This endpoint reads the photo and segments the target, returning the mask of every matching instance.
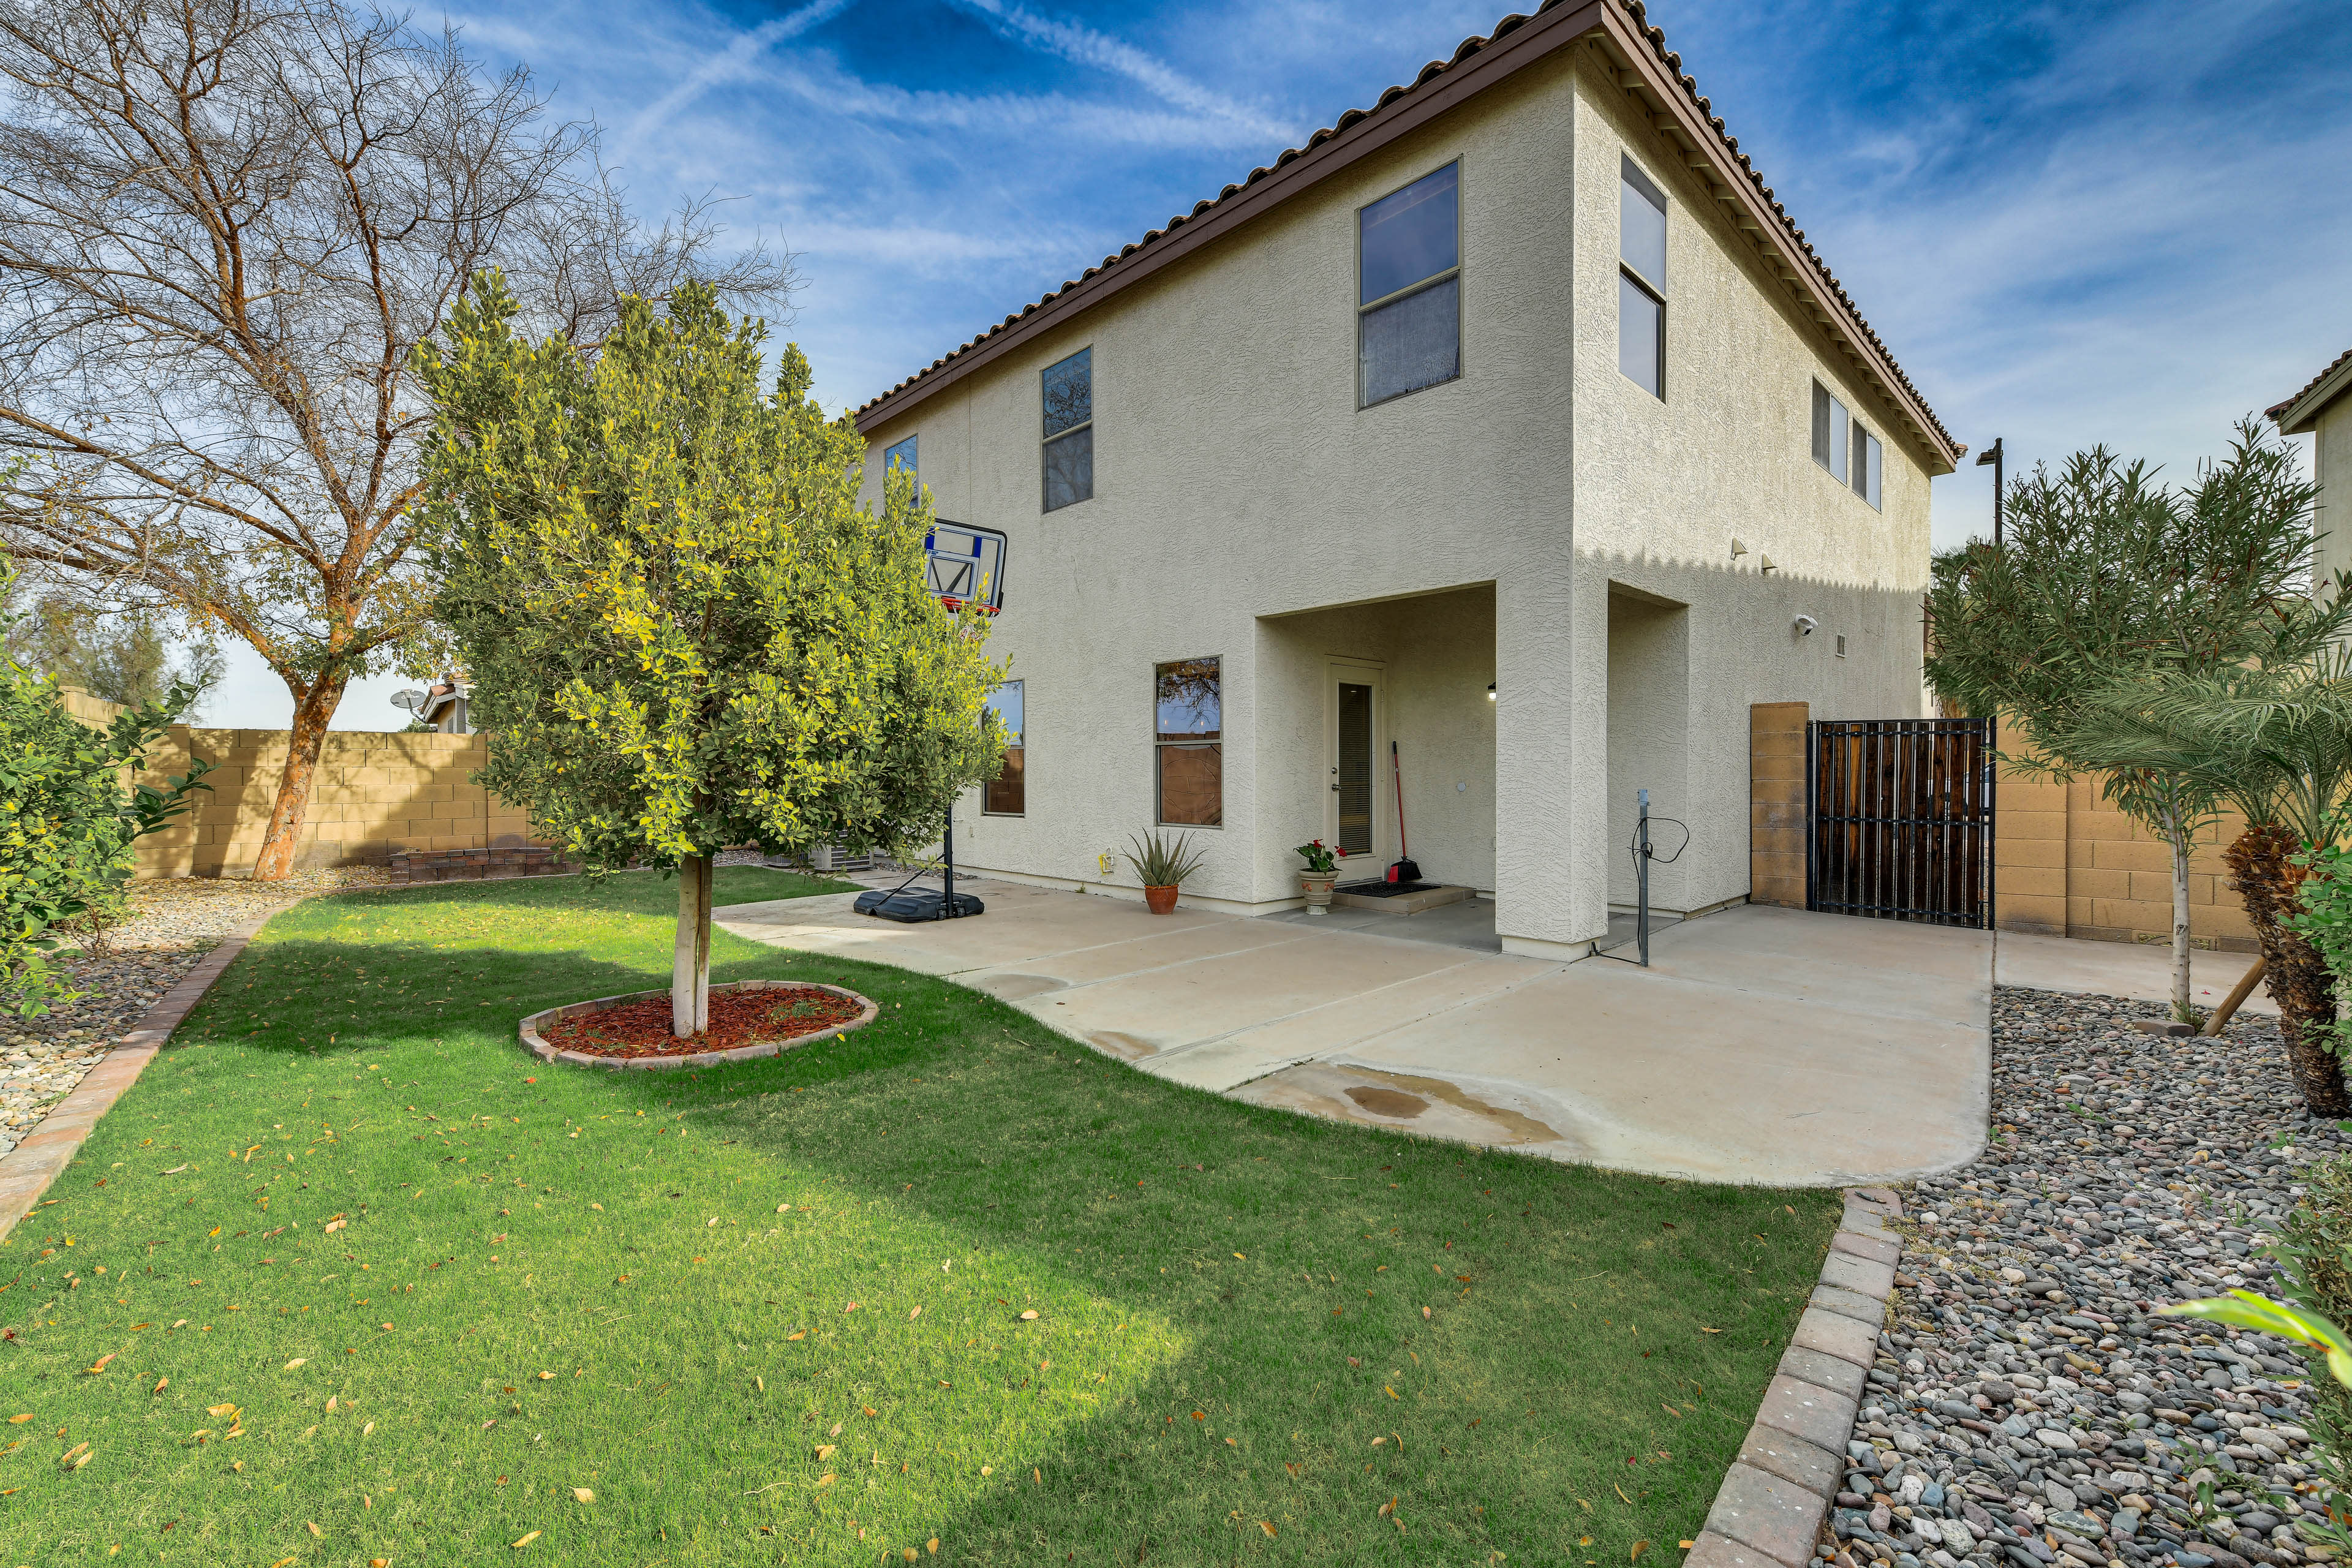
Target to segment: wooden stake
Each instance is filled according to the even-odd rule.
[[[2264,973],[2266,960],[2259,954],[2250,968],[2207,1020],[2201,1031],[2206,1037],[2218,1037],[2239,1007],[2244,1003]]]

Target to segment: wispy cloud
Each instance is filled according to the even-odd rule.
[[[1077,64],[1114,73],[1129,80],[1170,104],[1230,123],[1272,141],[1292,133],[1289,121],[1265,115],[1193,80],[1154,56],[1122,40],[1076,23],[1046,18],[1006,0],[957,0],[958,4],[984,17],[1011,37]]]
[[[758,58],[773,47],[829,21],[849,8],[856,0],[811,0],[810,4],[738,35],[637,114],[630,122],[622,146],[630,148],[664,125],[679,110],[715,86],[751,77]]]

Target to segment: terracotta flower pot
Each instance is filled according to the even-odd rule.
[[[1306,906],[1311,915],[1324,915],[1331,902],[1338,875],[1337,871],[1320,872],[1308,870],[1298,873]]]
[[[1160,915],[1172,913],[1177,906],[1179,887],[1171,886],[1148,886],[1144,889],[1146,903],[1150,913]]]

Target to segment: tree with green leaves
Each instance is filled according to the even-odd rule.
[[[53,591],[10,595],[26,601],[21,614],[11,602],[0,613],[14,616],[5,634],[8,656],[31,669],[125,708],[140,708],[164,701],[174,688],[185,688],[194,697],[174,716],[181,722],[196,723],[204,695],[219,684],[226,668],[217,647],[198,639],[175,649],[165,631],[165,617],[142,605],[97,604],[85,595]]]
[[[2170,848],[2173,911],[2171,1003],[2176,1018],[2191,1019],[2189,854],[2197,834],[2210,824],[2226,795],[2200,773],[2157,766],[2091,764],[2067,747],[2087,692],[2157,673],[2210,678],[2253,661],[2293,665],[2352,628],[2352,574],[2324,596],[2311,595],[2315,487],[2302,476],[2293,448],[2245,420],[2222,461],[2204,465],[2187,487],[2162,486],[2142,462],[2126,463],[2104,447],[2075,455],[2055,474],[2042,467],[2010,487],[2005,542],[1977,541],[1936,557],[1927,607],[1931,641],[1925,676],[1941,699],[1972,715],[2001,717],[2018,744],[2003,752],[2004,762],[2062,780],[2096,771],[2103,797]]]
[[[163,788],[123,782],[194,694],[184,685],[167,691],[163,699],[119,715],[106,731],[94,730],[67,714],[56,680],[35,674],[12,657],[0,656],[0,1003],[23,1015],[38,1015],[72,994],[48,959],[65,931],[98,939],[123,907],[136,839],[166,826],[185,809],[209,764],[199,760]],[[0,565],[0,597],[13,582],[13,574]]]
[[[672,1028],[689,1037],[707,1026],[710,858],[721,847],[752,843],[773,853],[838,842],[897,854],[935,839],[954,796],[993,773],[1003,740],[982,701],[1003,676],[984,657],[987,619],[974,607],[952,615],[926,589],[923,548],[930,510],[908,474],[891,474],[879,516],[857,503],[865,443],[846,419],[828,421],[809,396],[808,362],[788,344],[771,394],[761,394],[762,325],[730,320],[709,289],[681,288],[663,312],[634,298],[593,358],[558,333],[534,343],[513,331],[517,305],[499,274],[480,275],[417,362],[435,401],[435,430],[425,458],[425,527],[445,644],[418,653],[417,667],[465,668],[472,686],[471,717],[490,745],[481,780],[592,870],[635,863],[677,869],[681,889]]]

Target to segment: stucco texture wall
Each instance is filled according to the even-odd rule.
[[[2320,580],[2326,582],[2340,570],[2352,570],[2352,394],[2339,397],[2319,418],[2314,431],[2313,473],[2321,489],[2315,513],[2315,529],[2321,536],[2315,556]]]
[[[1670,791],[1695,839],[1675,898],[1695,908],[1746,893],[1749,703],[1793,700],[1841,717],[1918,714],[1918,601],[1927,571],[1927,459],[1885,430],[1885,510],[1872,509],[1810,460],[1810,384],[1818,374],[1875,426],[1882,423],[1818,333],[1578,46],[1484,92],[1243,227],[868,429],[872,452],[919,434],[920,475],[942,517],[1003,530],[1010,538],[1004,607],[991,645],[1025,684],[1028,803],[1023,818],[981,817],[976,795],[959,811],[959,859],[1052,883],[1133,886],[1124,865],[1101,877],[1096,857],[1152,826],[1150,667],[1214,654],[1224,665],[1224,825],[1196,836],[1208,858],[1187,899],[1255,910],[1296,899],[1294,844],[1320,831],[1328,787],[1318,659],[1386,659],[1401,734],[1454,713],[1455,686],[1498,689],[1434,749],[1444,766],[1407,767],[1407,813],[1424,868],[1495,889],[1499,930],[1517,951],[1566,952],[1604,931],[1613,859],[1612,700],[1638,710],[1621,738],[1678,726],[1686,760]],[[1462,167],[1462,377],[1370,408],[1357,407],[1356,211],[1454,159]],[[1663,404],[1618,373],[1615,342],[1618,157],[1630,145],[1670,195],[1667,397]],[[1039,372],[1084,347],[1094,350],[1094,499],[1042,513]],[[1680,673],[1629,670],[1613,695],[1609,647],[1612,592],[1682,616]],[[1811,639],[1791,631],[1800,612],[1822,622]]]
[[[467,779],[488,758],[483,736],[331,731],[327,738],[296,856],[304,868],[386,862],[394,850],[462,849],[533,844],[527,816]],[[215,763],[189,814],[165,831],[142,838],[136,848],[136,875],[142,877],[245,875],[258,856],[287,752],[289,731],[174,727],[150,753],[141,779],[154,784],[187,771],[193,756]],[[102,726],[122,710],[114,704],[69,689],[67,710],[84,722]]]

